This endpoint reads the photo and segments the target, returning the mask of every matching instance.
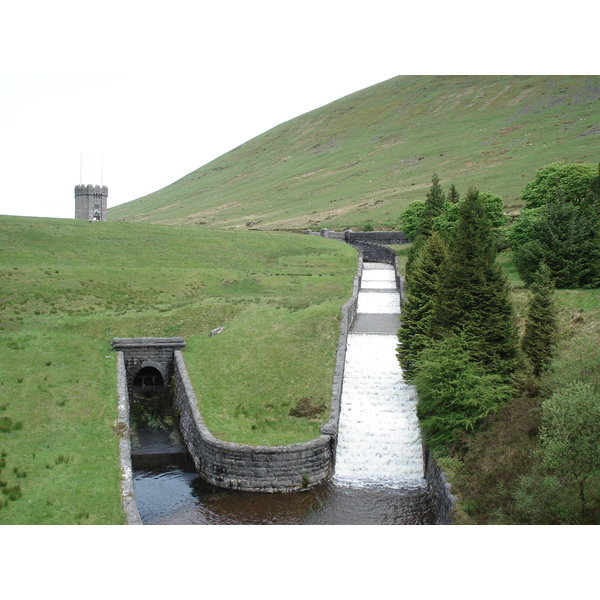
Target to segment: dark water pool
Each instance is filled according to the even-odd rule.
[[[330,483],[311,490],[286,494],[272,494],[228,491],[206,484],[196,474],[178,466],[169,466],[161,468],[134,471],[134,486],[138,508],[144,524],[224,525],[320,525],[435,524],[435,514],[425,486],[397,489],[375,486],[357,488]]]

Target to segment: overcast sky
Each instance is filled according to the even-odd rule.
[[[0,8],[0,214],[73,218],[75,184],[107,184],[109,207],[141,197],[167,185],[240,144],[285,121],[381,81],[402,74],[593,73],[596,55],[591,35],[570,45],[569,16],[542,15],[522,2],[503,2],[501,15],[479,12],[482,4],[439,2],[417,3],[373,0],[363,3],[305,0],[299,3],[279,1],[146,1],[22,0]],[[572,57],[579,56],[574,68]]]

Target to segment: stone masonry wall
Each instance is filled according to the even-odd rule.
[[[323,434],[318,438],[306,443],[272,447],[243,445],[225,442],[214,437],[205,426],[197,406],[197,401],[188,377],[181,352],[175,351],[175,373],[173,385],[173,402],[179,414],[181,432],[200,476],[206,481],[216,486],[238,490],[272,492],[292,492],[317,485],[332,477],[335,435]]]
[[[174,353],[174,374],[172,387],[173,401],[179,415],[181,432],[198,471],[202,478],[215,486],[248,491],[279,492],[290,492],[312,487],[324,483],[334,474],[335,457],[348,332],[356,311],[360,277],[356,275],[352,298],[342,307],[342,318],[335,366],[330,418],[327,423],[322,426],[319,437],[308,442],[283,446],[252,446],[225,442],[214,437],[207,428],[198,409],[198,403],[187,374],[183,358],[179,350]],[[362,261],[359,261],[359,273],[362,273]]]
[[[127,376],[123,351],[117,351],[117,380],[118,402],[118,414],[117,427],[120,435],[119,448],[120,455],[122,500],[127,523],[131,525],[141,525],[142,521],[137,506],[135,499],[133,483],[133,474],[131,456],[131,447],[129,429],[129,399],[127,381]]]
[[[374,244],[385,245],[393,245],[410,243],[407,237],[402,231],[382,231],[360,232],[355,232],[348,230],[342,232],[338,232],[324,228],[318,233],[309,229],[304,232],[310,235],[319,235],[327,238],[345,242],[352,245],[362,242],[366,242]]]
[[[450,516],[457,499],[451,492],[451,486],[446,477],[445,473],[442,471],[427,447],[423,445],[424,465],[424,474],[433,503],[436,515],[436,522],[439,524],[448,524],[452,521]]]
[[[352,296],[342,308],[342,317],[340,325],[340,336],[336,356],[332,394],[331,411],[329,421],[321,429],[322,432],[326,432],[335,435],[335,447],[337,447],[337,436],[341,406],[341,401],[346,358],[348,333],[357,312],[358,298],[358,294],[361,284],[363,264],[362,256],[359,253],[358,268],[357,274],[354,278]]]
[[[369,262],[380,262],[392,265],[394,265],[396,256],[395,252],[392,249],[385,246],[367,242],[356,241],[351,243],[352,246],[358,249],[362,256],[364,261]]]
[[[353,245],[357,242],[366,242],[383,245],[390,245],[405,244],[410,241],[402,231],[383,231],[359,232],[345,231],[345,241],[348,243]]]
[[[115,338],[112,343],[113,350],[123,351],[127,377],[127,385],[130,390],[137,373],[144,367],[154,367],[160,372],[163,378],[164,384],[168,386],[173,374],[173,353],[175,349],[181,349],[185,347],[185,341],[180,337],[172,338]]]

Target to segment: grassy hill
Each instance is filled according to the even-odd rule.
[[[124,223],[94,223],[73,220],[0,217],[0,491],[13,489],[15,498],[0,492],[0,523],[123,523],[117,435],[113,429],[117,416],[116,355],[109,345],[114,337],[183,336],[188,345],[183,354],[207,425],[216,436],[230,441],[258,444],[292,443],[317,438],[319,426],[328,419],[341,307],[350,296],[357,265],[356,251],[349,246],[319,237],[271,232],[226,232]],[[323,408],[315,418],[294,417],[288,413],[305,398]],[[224,332],[211,339],[209,330],[224,325]]]
[[[597,162],[600,133],[600,76],[404,76],[364,89],[280,125],[251,140],[157,192],[109,210],[109,220],[242,229],[358,228],[368,222],[381,226],[393,226],[407,203],[424,198],[435,171],[445,188],[454,183],[463,195],[469,184],[503,197],[506,207],[519,208],[519,196],[524,185],[534,178],[536,170],[553,161]]]

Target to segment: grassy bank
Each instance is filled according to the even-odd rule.
[[[0,217],[0,284],[2,307],[0,322],[0,452],[0,478],[15,497],[0,509],[0,523],[122,523],[118,458],[118,437],[113,428],[116,418],[116,357],[109,344],[114,337],[183,336],[186,340],[185,360],[208,426],[220,438],[254,444],[276,444],[303,441],[317,436],[320,425],[327,419],[328,409],[293,411],[295,407],[329,405],[341,306],[350,297],[357,261],[356,252],[349,246],[314,236],[253,232],[223,232],[130,224],[10,217]],[[209,338],[210,329],[226,327],[222,334]]]

